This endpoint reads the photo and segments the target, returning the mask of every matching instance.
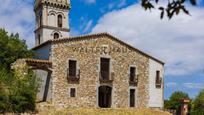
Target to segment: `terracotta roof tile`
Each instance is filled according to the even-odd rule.
[[[36,59],[28,58],[26,59],[22,59],[24,60],[28,63],[35,63],[48,64],[52,64],[52,62],[48,60],[44,60]]]

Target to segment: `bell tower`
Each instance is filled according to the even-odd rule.
[[[54,39],[58,39],[69,36],[69,30],[70,32],[69,25],[69,16],[70,4],[70,0],[35,0],[35,2],[34,9],[36,18],[35,41],[36,42],[35,45],[37,46],[48,40]]]

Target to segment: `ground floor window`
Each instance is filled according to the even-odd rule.
[[[76,89],[75,88],[71,88],[70,91],[70,97],[76,97]]]

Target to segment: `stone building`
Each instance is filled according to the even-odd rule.
[[[72,108],[77,107],[92,108],[96,108],[100,107],[105,108],[126,108],[130,107],[141,108],[163,108],[163,96],[164,62],[161,61],[145,53],[138,49],[131,46],[117,38],[107,33],[102,33],[72,37],[67,36],[69,29],[67,21],[68,19],[68,14],[70,7],[70,1],[66,0],[35,0],[36,26],[36,45],[33,49],[35,52],[35,56],[31,59],[20,59],[15,62],[14,66],[24,65],[26,64],[32,67],[38,77],[42,79],[42,84],[38,96],[38,101],[47,101],[57,108]]]

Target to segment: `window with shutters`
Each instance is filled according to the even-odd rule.
[[[76,89],[75,88],[71,88],[70,91],[70,97],[76,97]]]

